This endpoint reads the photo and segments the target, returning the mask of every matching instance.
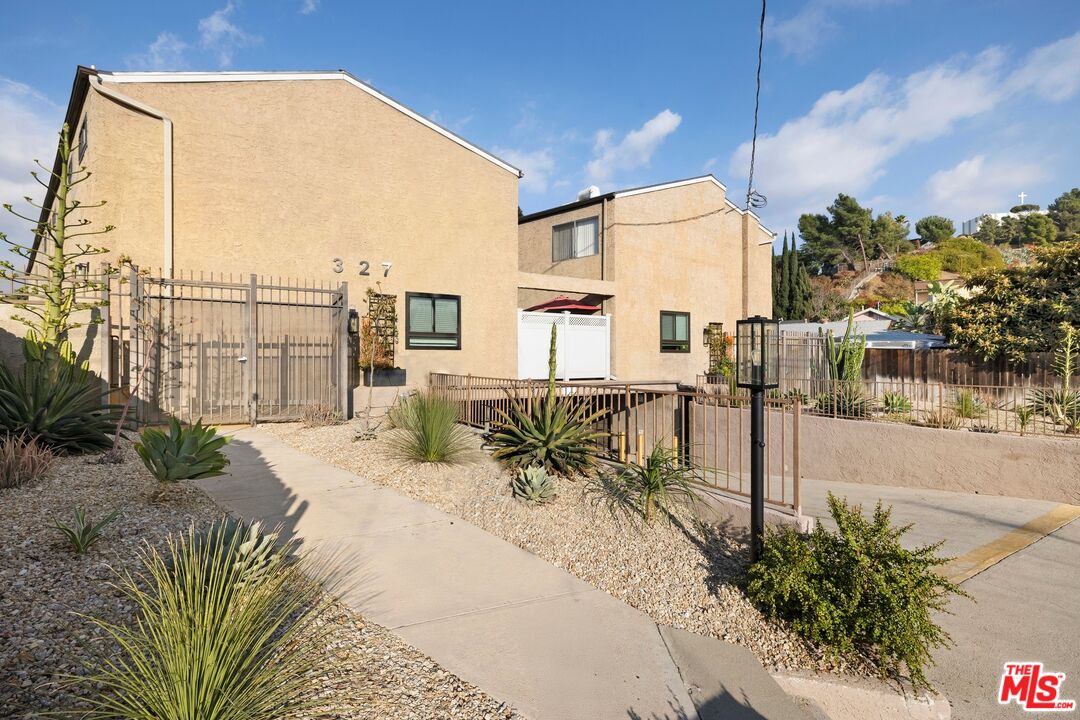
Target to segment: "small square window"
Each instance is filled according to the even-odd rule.
[[[457,350],[461,349],[460,326],[460,296],[413,293],[406,293],[406,347],[410,349],[436,349]]]
[[[570,259],[590,256],[599,254],[598,219],[596,216],[552,227],[552,262],[558,262]]]
[[[690,314],[685,312],[667,311],[660,311],[660,334],[661,338],[660,347],[661,352],[690,353]]]

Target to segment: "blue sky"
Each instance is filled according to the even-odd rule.
[[[740,205],[746,186],[759,6],[754,2],[410,2],[376,3],[335,0],[221,0],[175,3],[98,2],[65,5],[62,31],[56,35],[56,4],[23,2],[6,7],[0,38],[0,199],[10,202],[35,189],[27,174],[32,157],[49,158],[77,63],[108,70],[161,69],[346,69],[415,109],[524,169],[519,202],[526,213],[573,200],[578,190],[596,183],[603,191],[714,172]],[[755,187],[770,200],[759,213],[772,230],[793,229],[800,212],[822,210],[839,191],[852,194],[878,211],[889,210],[916,218],[935,212],[961,221],[983,212],[1008,210],[1021,190],[1043,207],[1066,188],[1080,185],[1080,4],[1074,0],[807,0],[787,2],[769,2]],[[13,231],[10,219],[1,218],[0,231]]]

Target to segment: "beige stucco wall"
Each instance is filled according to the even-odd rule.
[[[518,233],[519,249],[519,269],[523,271],[583,278],[604,279],[605,235],[602,219],[605,214],[603,208],[606,200],[591,205],[533,221],[520,225]],[[585,219],[594,217],[598,220],[598,254],[581,258],[574,258],[558,262],[552,262],[552,236],[554,227],[571,221]]]
[[[349,283],[350,303],[364,312],[363,291],[380,283],[383,292],[397,294],[400,329],[397,364],[408,369],[410,382],[423,381],[429,371],[510,375],[516,371],[517,176],[341,80],[193,83],[113,83],[108,86],[166,113],[174,122],[174,266],[177,271],[209,271]],[[109,202],[94,218],[118,226],[105,242],[118,254],[128,255],[143,268],[163,267],[162,223],[163,153],[161,121],[123,108],[91,89],[86,106],[91,132],[87,163],[95,174],[80,192]],[[404,329],[406,291],[461,295],[462,350],[406,350]],[[357,275],[360,261],[370,263],[368,278]],[[344,272],[334,273],[332,259],[341,258]],[[393,262],[389,275],[383,278],[382,261]]]
[[[604,303],[604,311],[612,314],[612,369],[617,378],[631,380],[661,380],[692,383],[696,375],[707,371],[708,353],[702,339],[705,324],[722,321],[727,332],[733,332],[736,319],[743,317],[743,225],[745,217],[748,227],[746,290],[748,314],[771,314],[771,236],[754,217],[741,214],[726,203],[724,191],[711,181],[616,198],[606,203],[604,239],[605,278],[615,286],[614,297]],[[597,213],[595,208],[584,208],[524,224],[519,228],[523,270],[569,275],[561,266],[550,267],[551,227],[579,216]],[[690,312],[690,353],[660,353],[660,310]],[[541,251],[547,253],[547,267],[538,261]],[[537,295],[519,293],[519,302]],[[668,221],[695,218],[681,222]]]
[[[895,423],[879,423],[804,415],[800,418],[801,446],[800,474],[806,478],[934,489],[1031,498],[1080,504],[1080,441],[1070,438],[1021,436],[919,427]]]

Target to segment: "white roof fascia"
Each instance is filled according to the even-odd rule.
[[[259,72],[237,71],[209,72],[109,72],[99,71],[99,76],[105,82],[128,83],[178,83],[288,81],[319,80],[343,80],[447,138],[519,177],[523,176],[522,171],[416,112],[344,71],[314,72]]]
[[[704,182],[711,182],[726,193],[726,186],[710,174],[709,175],[677,181],[648,186],[614,193],[614,198],[626,197],[683,186]]]

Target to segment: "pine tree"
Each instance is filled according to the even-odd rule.
[[[806,319],[812,312],[812,290],[808,273],[805,267],[799,262],[798,251],[793,238],[790,263],[791,267],[790,274],[791,293],[788,305],[789,319],[797,320]]]
[[[777,318],[781,316],[786,299],[781,293],[781,274],[783,266],[783,259],[787,249],[786,233],[785,232],[784,247],[783,253],[779,256],[776,255],[774,247],[772,254],[772,317]]]
[[[787,260],[787,284],[788,300],[786,306],[786,312],[785,319],[791,320],[799,319],[798,312],[800,302],[798,282],[798,268],[799,270],[797,249],[793,237]]]
[[[778,280],[774,294],[774,317],[784,319],[788,317],[790,310],[791,289],[790,254],[787,233],[785,232],[783,243],[783,249],[778,263],[779,267],[776,272]]]

